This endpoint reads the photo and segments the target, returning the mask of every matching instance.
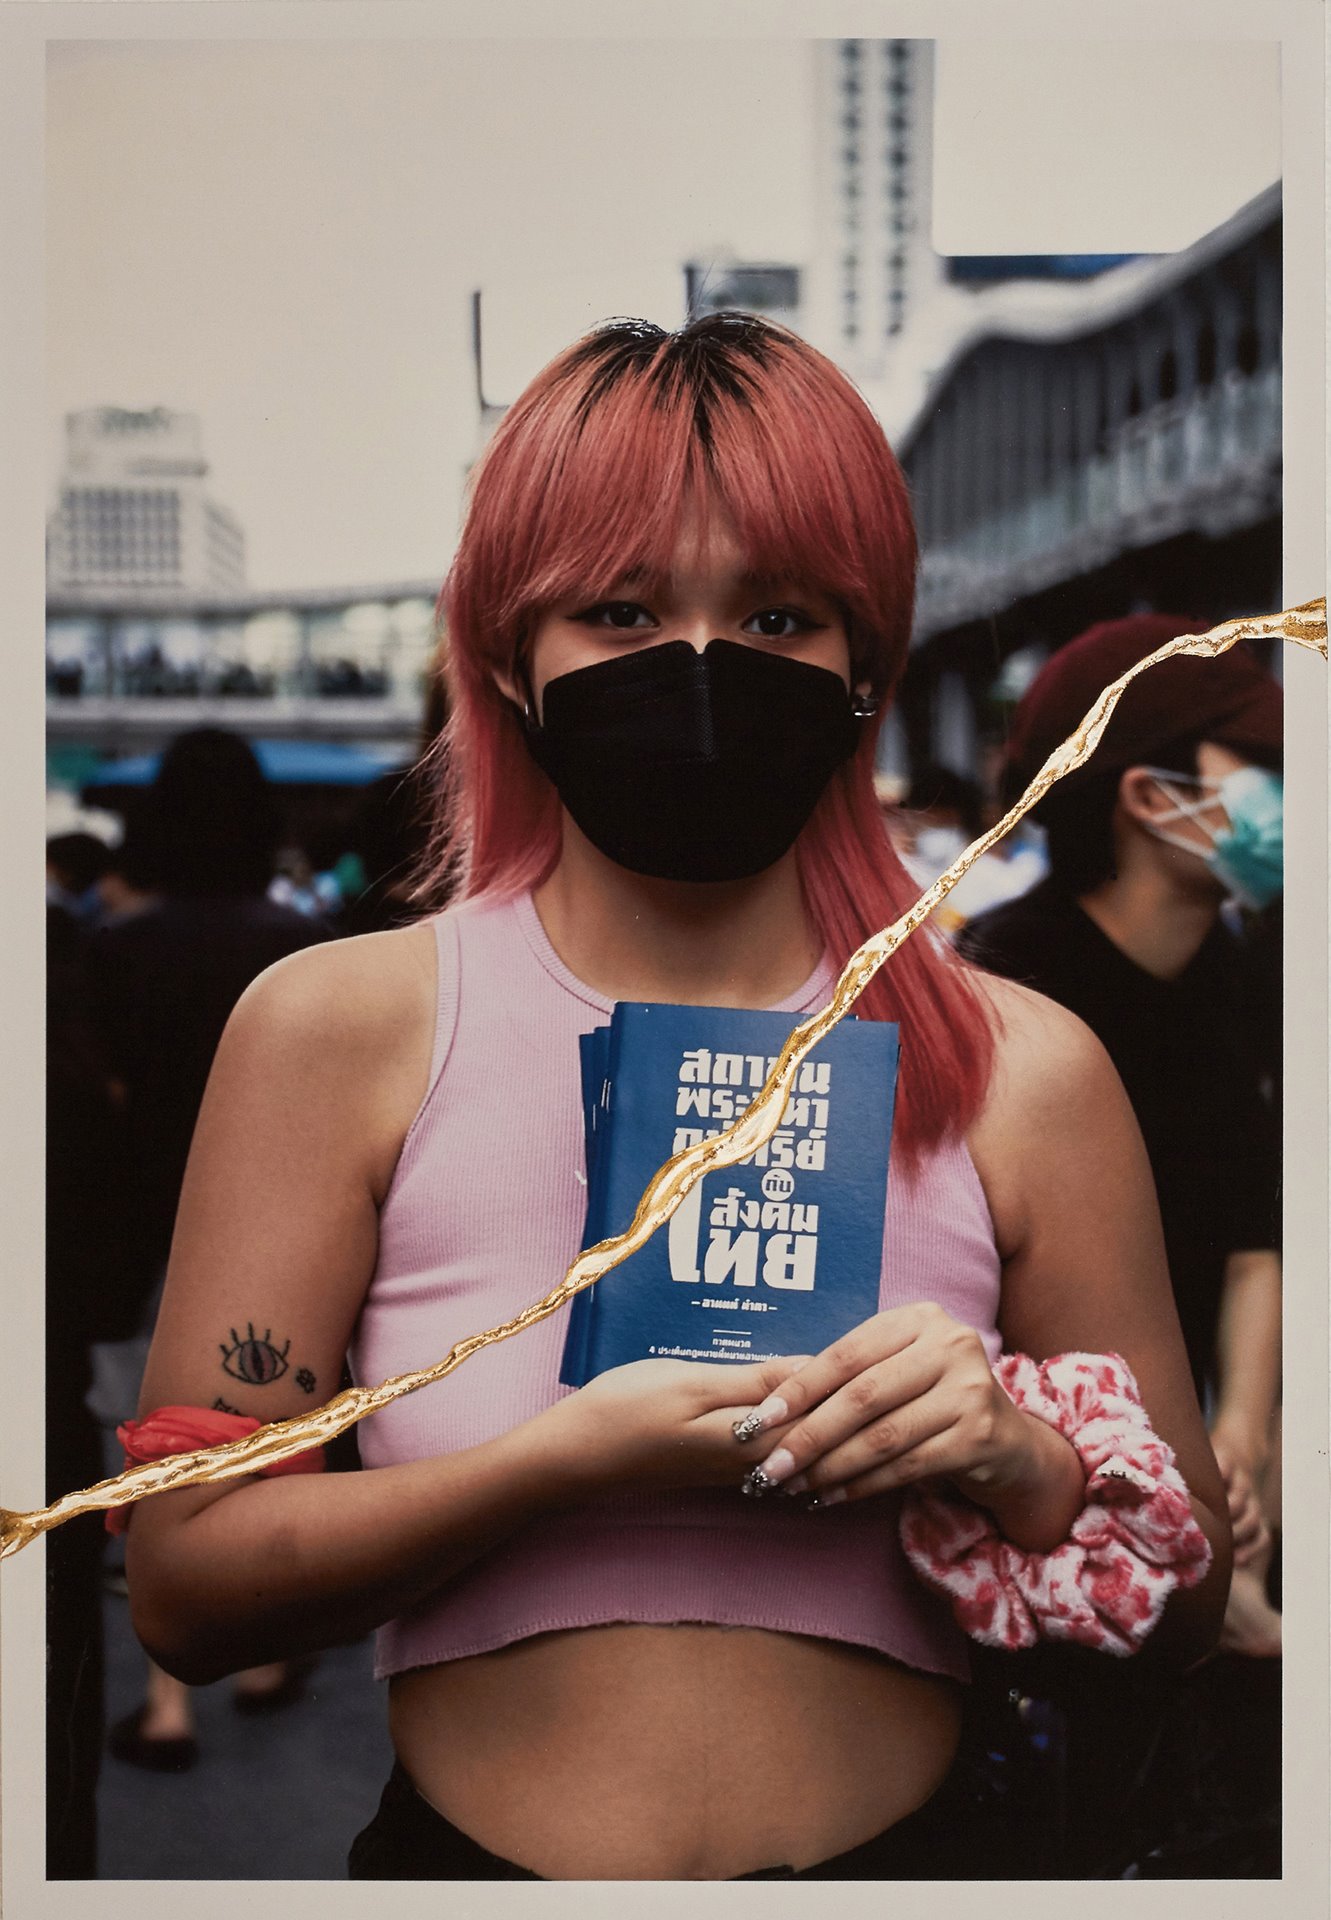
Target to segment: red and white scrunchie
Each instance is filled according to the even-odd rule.
[[[1069,1353],[1038,1363],[1023,1354],[1002,1355],[993,1374],[1017,1407],[1053,1425],[1075,1448],[1086,1474],[1085,1503],[1065,1542],[1047,1554],[1023,1550],[1002,1537],[991,1515],[953,1490],[923,1485],[909,1489],[901,1510],[900,1535],[911,1566],[925,1584],[947,1597],[964,1632],[984,1644],[1009,1651],[1030,1646],[1041,1638],[1071,1641],[1124,1657],[1137,1651],[1155,1627],[1169,1593],[1201,1581],[1211,1562],[1210,1544],[1193,1517],[1189,1497],[1172,1450],[1152,1429],[1131,1371],[1120,1356]]]

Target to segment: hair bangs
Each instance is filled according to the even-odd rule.
[[[699,466],[696,446],[679,416],[651,406],[606,403],[587,421],[575,444],[548,479],[528,547],[510,584],[500,619],[508,634],[525,629],[536,612],[574,598],[594,599],[606,596],[631,573],[656,581],[670,573],[685,517],[698,490]],[[625,402],[642,398],[619,390],[614,399]]]
[[[577,349],[549,370],[533,406],[519,402],[501,425],[477,472],[463,545],[477,549],[477,578],[493,590],[476,609],[482,621],[476,637],[498,658],[511,659],[538,611],[569,598],[608,592],[630,570],[659,575],[668,570],[690,496],[697,491],[700,457],[686,406],[673,403],[639,366],[606,367],[576,368]]]
[[[858,662],[869,671],[880,694],[892,689],[904,664],[914,592],[916,542],[904,479],[875,419],[845,377],[823,366],[812,379],[803,352],[781,351],[764,380],[760,408],[722,398],[713,409],[709,465],[740,542],[755,570],[804,580],[840,601],[852,621]]]

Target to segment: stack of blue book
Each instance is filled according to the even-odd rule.
[[[560,1378],[575,1387],[617,1365],[652,1356],[746,1364],[782,1355],[815,1353],[877,1310],[899,1041],[896,1025],[850,1019],[841,1021],[801,1065],[780,1126],[763,1148],[744,1163],[704,1175],[648,1245],[573,1298]],[[627,1229],[650,1177],[674,1152],[725,1130],[755,1098],[798,1018],[788,1013],[645,1003],[616,1003],[610,1024],[580,1037],[588,1190],[584,1248]]]

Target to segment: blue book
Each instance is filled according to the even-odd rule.
[[[608,1027],[599,1027],[579,1037],[580,1090],[584,1126],[587,1206],[582,1248],[594,1244],[599,1235],[595,1231],[600,1215],[597,1193],[598,1147],[608,1090],[606,1079],[610,1036]],[[588,1324],[596,1283],[573,1296],[560,1375],[562,1385],[582,1385],[590,1376],[585,1372]]]
[[[706,1175],[646,1247],[574,1299],[560,1380],[576,1386],[613,1366],[652,1356],[736,1363],[816,1351],[877,1310],[890,1143],[898,1057],[898,1028],[885,1022],[842,1021],[800,1067],[780,1128],[749,1162]],[[618,1002],[610,1025],[581,1042],[589,1202],[583,1246],[625,1230],[650,1176],[677,1150],[723,1130],[754,1098],[797,1019],[788,1013]]]

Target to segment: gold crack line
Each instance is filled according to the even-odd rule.
[[[638,1251],[707,1172],[738,1164],[769,1140],[778,1127],[799,1066],[817,1043],[840,1021],[891,954],[917,929],[970,867],[1035,805],[1055,782],[1082,765],[1094,751],[1124,690],[1142,671],[1177,654],[1214,658],[1245,638],[1282,638],[1328,657],[1325,596],[1275,614],[1232,619],[1201,634],[1180,636],[1162,645],[1106,687],[1072,735],[1051,754],[1007,814],[966,848],[899,919],[864,942],[849,959],[827,1005],[793,1029],[764,1085],[741,1117],[721,1134],[681,1151],[659,1168],[642,1195],[627,1231],[584,1250],[548,1294],[503,1324],[460,1340],[434,1366],[393,1377],[374,1388],[351,1388],[313,1412],[266,1425],[242,1439],[141,1464],[29,1513],[0,1508],[0,1560],[14,1554],[36,1537],[79,1514],[128,1505],[154,1493],[246,1476],[329,1440],[396,1399],[445,1378],[475,1352],[515,1334],[556,1312],[574,1295]]]

